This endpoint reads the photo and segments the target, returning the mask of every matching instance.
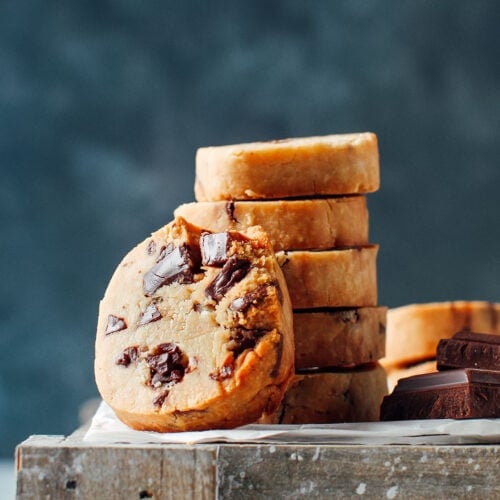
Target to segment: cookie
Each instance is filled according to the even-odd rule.
[[[267,233],[275,251],[286,250],[328,249],[347,246],[364,245],[368,243],[368,212],[365,195],[303,200],[247,201],[225,201],[190,203],[179,206],[175,211],[175,215],[180,216],[195,224],[215,232],[223,231],[228,229],[242,231],[254,225],[261,225]]]
[[[379,155],[376,135],[372,133],[358,133],[354,134],[332,135],[213,147],[198,148],[196,159],[195,197],[197,201],[268,199],[364,193],[376,191],[379,187]]]
[[[348,309],[333,309],[325,311],[296,311],[293,316],[295,343],[295,365],[297,370],[310,368],[351,367],[376,361],[385,355],[385,343],[386,307],[363,307]]]
[[[278,405],[294,369],[294,353],[291,304],[283,276],[268,238],[261,228],[254,227],[245,232],[207,233],[178,217],[172,222],[154,233],[130,252],[116,269],[100,305],[96,342],[95,375],[100,394],[122,421],[136,429],[162,432],[234,427],[254,421],[263,413],[272,412]]]
[[[465,328],[484,333],[500,334],[500,304],[481,301],[455,301],[453,302],[441,302],[422,304],[413,304],[391,309],[389,309],[387,317],[387,335],[386,356],[383,360],[384,366],[403,366],[427,360],[435,357],[437,345],[440,339],[449,338],[459,331]]]
[[[296,374],[278,410],[273,414],[262,418],[261,423],[300,424],[322,424],[346,422],[378,421],[381,403],[387,392],[387,383],[384,369],[380,365],[376,364],[352,370],[335,372],[323,372]]]
[[[376,261],[378,249],[377,245],[325,251],[296,251],[278,252],[277,256],[284,274],[294,309],[302,309],[326,307],[354,307],[377,306],[377,290]]]

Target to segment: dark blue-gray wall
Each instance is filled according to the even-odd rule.
[[[97,394],[93,380],[93,348],[98,301],[116,264],[133,245],[170,220],[173,209],[180,203],[193,200],[194,158],[196,147],[275,138],[370,130],[379,134],[383,188],[369,198],[372,241],[380,243],[379,270],[379,302],[391,306],[415,302],[455,299],[500,300],[500,232],[499,228],[500,142],[500,4],[494,0],[401,1],[368,0],[322,1],[83,1],[5,0],[0,3],[0,228],[1,248],[0,317],[0,454],[12,455],[14,445],[32,433],[68,433],[77,426],[78,405]]]

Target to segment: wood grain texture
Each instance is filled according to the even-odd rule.
[[[186,498],[204,500],[215,498],[216,484],[216,447],[207,445],[199,447],[180,445],[171,446],[93,445],[89,446],[78,439],[43,436],[35,436],[30,438],[17,449],[17,499],[61,498],[97,499]]]
[[[335,498],[403,498],[408,499],[431,498],[500,498],[500,445],[417,446],[413,445],[370,446],[351,445],[241,444],[166,445],[92,444],[82,442],[80,432],[66,438],[59,436],[33,436],[17,447],[17,499],[55,498],[60,499],[88,498],[127,499],[153,498],[158,499],[178,499]]]
[[[218,457],[219,498],[253,499],[258,498],[356,498],[363,496],[370,498],[499,498],[500,492],[499,478],[500,450],[499,446],[401,446],[291,445],[261,446],[222,446]]]

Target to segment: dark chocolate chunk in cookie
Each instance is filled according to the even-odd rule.
[[[157,263],[164,259],[167,254],[172,252],[174,248],[174,245],[170,242],[168,245],[164,246],[161,247],[160,250],[159,254],[156,260],[156,264]]]
[[[230,305],[230,310],[243,313],[247,311],[252,305],[255,306],[263,302],[267,295],[269,285],[263,284],[253,290],[249,292],[241,297],[234,299]]]
[[[249,239],[237,232],[223,232],[219,233],[203,233],[200,240],[200,245],[202,260],[202,264],[208,266],[220,267],[224,265],[228,259],[229,255],[228,254],[234,241],[246,241]]]
[[[157,397],[153,399],[153,402],[154,406],[161,407],[165,401],[169,394],[169,392],[170,391],[166,390],[162,392],[157,396]]]
[[[234,353],[235,358],[239,356],[244,350],[254,348],[257,343],[258,339],[265,335],[267,332],[266,330],[246,329],[242,327],[237,327],[232,329],[231,328],[230,338],[227,344],[227,349]]]
[[[151,379],[150,384],[155,387],[159,386],[166,383],[177,383],[181,381],[184,376],[188,364],[185,356],[178,346],[172,343],[164,343],[156,346],[151,353],[146,357],[146,361],[149,366]]]
[[[156,305],[152,301],[148,306],[144,312],[142,313],[137,326],[142,326],[155,321],[159,320],[162,316]]]
[[[233,200],[227,202],[225,206],[226,214],[227,214],[230,221],[231,222],[238,223],[238,221],[235,216],[234,214],[235,208],[235,204]]]
[[[203,233],[200,240],[200,246],[202,258],[202,264],[208,266],[214,266],[218,267],[224,265],[228,258],[227,253],[229,249],[231,240],[228,232],[224,232],[222,233]]]
[[[206,296],[217,301],[221,299],[228,291],[231,288],[245,277],[249,271],[251,267],[250,261],[243,259],[239,259],[234,256],[228,259],[217,276],[208,286],[205,291]]]
[[[176,282],[183,284],[193,283],[194,279],[194,270],[196,266],[192,259],[189,247],[185,244],[171,249],[165,248],[161,253],[158,262],[144,275],[143,286],[144,291],[147,296],[153,295],[158,288]]]
[[[127,324],[124,318],[123,318],[110,314],[108,317],[106,331],[105,330],[106,335],[123,330],[127,328]]]
[[[156,251],[156,244],[154,240],[150,240],[148,244],[146,249],[148,255],[153,255]]]
[[[116,360],[116,364],[121,365],[127,367],[133,362],[137,361],[139,354],[139,350],[138,346],[131,346],[124,349],[120,357]]]

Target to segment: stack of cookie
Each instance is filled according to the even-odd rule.
[[[196,158],[195,202],[178,207],[175,214],[198,226],[217,232],[228,230],[244,231],[254,225],[261,225],[269,236],[285,276],[294,311],[295,361],[296,373],[279,410],[266,421],[277,423],[322,423],[346,421],[365,421],[378,419],[380,402],[387,391],[386,371],[376,362],[385,354],[385,322],[386,308],[377,306],[376,261],[378,246],[369,244],[366,194],[377,190],[379,186],[379,165],[377,139],[373,133],[360,133],[206,148],[199,149]]]

